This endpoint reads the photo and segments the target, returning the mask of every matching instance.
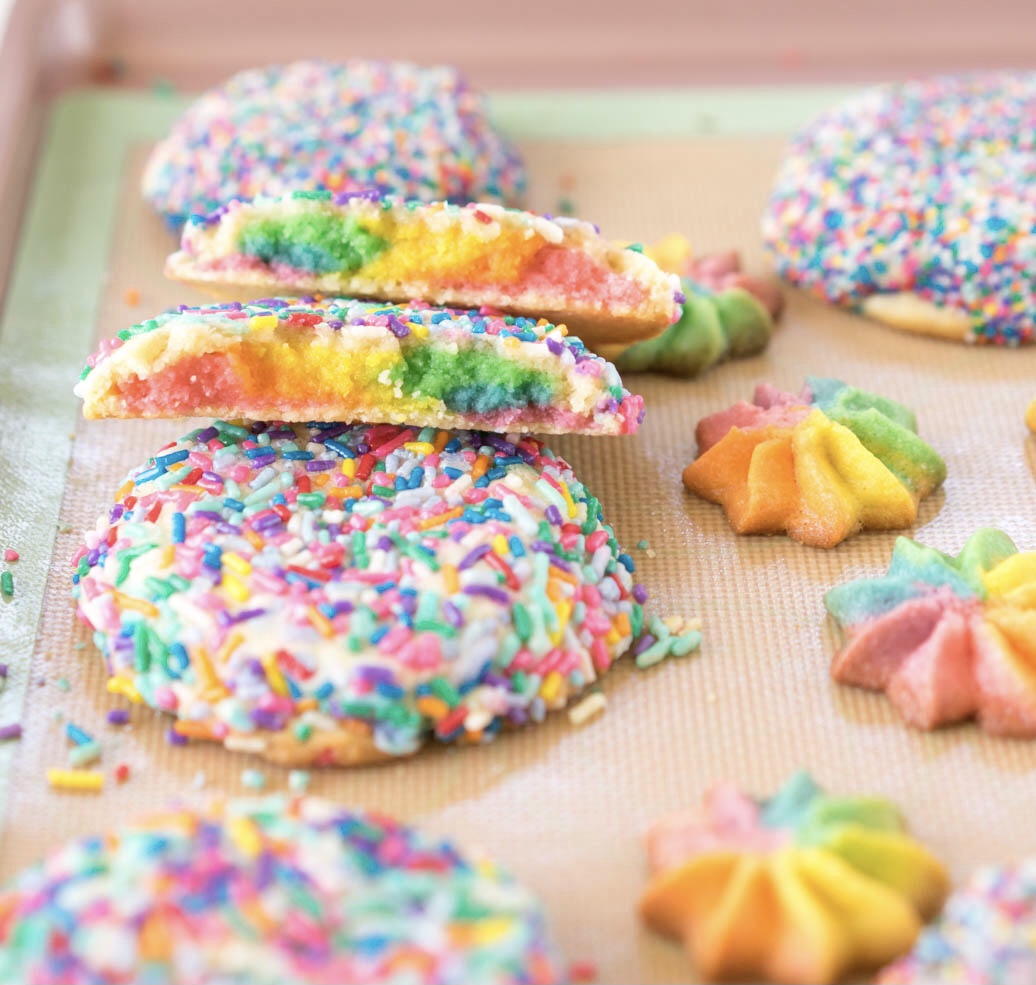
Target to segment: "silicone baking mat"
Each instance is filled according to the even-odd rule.
[[[833,685],[826,671],[836,641],[822,606],[822,592],[846,579],[884,571],[896,534],[865,534],[825,553],[779,538],[736,538],[716,507],[685,494],[679,472],[694,455],[693,421],[750,393],[760,379],[797,390],[806,374],[837,376],[908,403],[950,467],[945,488],[922,506],[914,534],[932,546],[955,553],[977,526],[1000,525],[1024,548],[1036,547],[1036,476],[1022,415],[1036,392],[1036,352],[974,349],[898,334],[790,291],[788,311],[766,354],[717,368],[698,382],[630,377],[647,401],[647,419],[634,438],[560,439],[555,444],[604,504],[606,516],[635,559],[655,612],[702,616],[705,638],[699,654],[643,671],[621,664],[602,684],[609,703],[604,715],[578,729],[562,714],[482,748],[435,748],[409,760],[355,772],[314,772],[311,791],[342,802],[380,809],[490,852],[540,893],[567,956],[596,963],[600,983],[692,981],[681,949],[640,929],[633,908],[645,876],[640,834],[652,817],[696,803],[704,786],[724,776],[761,795],[773,791],[796,767],[805,766],[831,791],[883,794],[900,803],[914,830],[962,877],[976,864],[1031,853],[1036,743],[993,739],[969,725],[927,735],[907,730],[883,697]],[[173,241],[135,191],[146,149],[178,107],[157,97],[90,93],[65,99],[54,114],[0,334],[0,546],[18,548],[14,598],[0,605],[0,657],[12,666],[0,703],[0,724],[21,720],[25,737],[0,746],[6,801],[0,869],[3,877],[62,840],[168,802],[242,793],[241,770],[259,768],[270,790],[286,790],[287,771],[206,745],[172,748],[165,739],[168,720],[139,706],[121,731],[103,724],[107,710],[122,703],[104,690],[101,661],[69,605],[69,560],[81,533],[105,509],[126,470],[190,427],[186,422],[83,422],[69,390],[93,341],[172,305],[202,298],[163,280],[160,266]],[[752,270],[765,270],[757,225],[782,143],[781,134],[831,93],[746,94],[735,97],[671,94],[651,111],[648,97],[541,97],[497,101],[530,163],[533,207],[555,212],[562,197],[616,238],[644,241],[679,229],[700,251],[738,247]],[[64,721],[73,721],[101,738],[108,784],[101,795],[50,792],[44,770],[66,763]],[[131,779],[120,787],[110,775],[118,763],[130,765]]]

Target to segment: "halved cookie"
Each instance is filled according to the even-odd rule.
[[[184,227],[181,249],[167,260],[166,275],[225,299],[244,300],[280,293],[342,295],[403,302],[415,299],[450,307],[480,308],[487,305],[500,311],[563,323],[589,345],[632,341],[657,335],[680,317],[680,278],[664,271],[639,251],[611,243],[590,223],[570,218],[552,218],[486,203],[461,206],[439,202],[428,204],[372,193],[297,192],[277,198],[232,203],[206,217],[193,217]]]
[[[199,416],[307,421],[367,421],[439,427],[471,427],[499,432],[618,434],[635,432],[643,415],[643,399],[624,389],[616,368],[557,326],[527,318],[433,308],[424,304],[393,305],[344,299],[297,301],[269,299],[252,305],[231,304],[169,312],[120,333],[95,353],[76,388],[86,417],[150,418]]]

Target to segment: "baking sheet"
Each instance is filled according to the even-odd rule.
[[[823,591],[849,578],[885,571],[895,533],[865,533],[826,553],[779,538],[736,538],[718,508],[684,493],[679,472],[694,455],[693,424],[700,416],[748,395],[760,379],[797,390],[806,374],[837,376],[908,403],[918,414],[921,432],[946,458],[950,475],[942,491],[923,504],[914,534],[933,547],[956,552],[975,527],[1001,525],[1023,549],[1036,547],[1036,458],[1022,418],[1036,391],[1036,352],[974,349],[898,334],[791,292],[787,314],[768,352],[689,382],[631,376],[626,382],[646,397],[647,417],[640,434],[622,439],[564,438],[552,442],[604,504],[605,515],[635,560],[654,612],[702,616],[705,638],[700,654],[643,671],[622,663],[604,681],[608,711],[579,729],[562,714],[482,748],[435,748],[409,760],[357,772],[314,772],[311,791],[349,804],[378,808],[491,853],[540,893],[567,956],[596,963],[600,983],[693,981],[682,951],[640,929],[632,911],[645,874],[639,834],[654,816],[695,803],[705,785],[723,776],[764,795],[796,768],[805,765],[832,791],[882,794],[901,804],[914,830],[962,877],[979,862],[1006,860],[1036,848],[1032,827],[1036,743],[989,738],[970,725],[929,734],[907,731],[883,697],[833,685],[826,671],[836,641],[821,604]],[[170,719],[136,706],[128,729],[105,726],[105,712],[123,703],[104,690],[102,664],[69,604],[69,559],[83,530],[106,508],[125,471],[191,426],[182,422],[65,422],[76,420],[69,363],[81,363],[94,341],[171,305],[203,298],[160,277],[171,238],[137,198],[136,185],[153,120],[113,153],[103,127],[70,111],[56,124],[0,336],[0,458],[6,505],[0,518],[0,545],[19,548],[15,599],[0,607],[0,641],[6,652],[31,651],[31,666],[16,663],[0,704],[0,724],[20,717],[25,738],[0,749],[0,771],[11,765],[0,860],[1,878],[67,837],[98,830],[131,812],[244,791],[241,770],[260,768],[270,790],[286,790],[288,771],[206,745],[172,748],[164,738]],[[532,177],[532,206],[554,212],[563,196],[612,236],[645,242],[674,230],[686,232],[699,251],[738,246],[752,271],[766,269],[756,227],[783,139],[778,136],[708,134],[681,139],[521,139]],[[43,772],[66,761],[63,722],[71,720],[101,738],[109,784],[101,796],[50,792]],[[118,787],[109,775],[118,762],[131,766],[130,782]],[[95,236],[90,254],[65,252]],[[97,199],[116,204],[98,213]]]

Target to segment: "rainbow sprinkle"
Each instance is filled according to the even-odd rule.
[[[150,983],[282,985],[335,982],[461,985],[547,985],[565,980],[564,964],[548,933],[541,908],[529,892],[489,861],[468,859],[452,846],[382,816],[349,811],[314,799],[234,801],[205,814],[176,810],[66,845],[16,878],[0,896],[0,980],[62,983],[66,985]]]
[[[1002,72],[925,79],[875,88],[821,115],[794,139],[784,159],[763,224],[764,238],[775,255],[780,274],[832,302],[855,307],[874,293],[910,292],[937,306],[965,312],[972,320],[969,342],[1012,345],[1033,341],[1035,318],[1031,289],[1036,253],[1032,232],[1036,224],[1036,73]]]
[[[539,720],[602,675],[643,630],[645,591],[630,578],[634,566],[601,518],[600,504],[553,453],[532,438],[382,425],[252,423],[246,426],[217,421],[166,447],[126,479],[108,516],[102,518],[75,557],[74,593],[115,682],[150,705],[178,716],[171,739],[205,738],[261,755],[290,750],[292,761],[325,764],[412,753],[426,740],[485,742],[505,726]]]
[[[951,896],[939,918],[922,932],[912,952],[884,970],[876,979],[883,985],[910,985],[914,983],[938,983],[942,985],[1025,985],[1036,980],[1036,856],[1011,865],[979,868],[963,887]]]
[[[422,200],[489,201],[520,205],[526,184],[520,154],[488,123],[482,97],[451,67],[423,68],[407,63],[353,59],[339,63],[303,61],[241,72],[191,105],[150,155],[142,183],[143,196],[177,228],[192,214],[205,214],[230,201],[299,190],[351,191],[372,188]]]

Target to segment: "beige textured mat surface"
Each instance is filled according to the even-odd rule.
[[[1022,420],[1028,401],[1036,396],[1036,351],[988,351],[904,336],[792,293],[787,314],[767,354],[721,367],[695,383],[631,377],[626,382],[646,395],[648,414],[640,435],[622,439],[565,439],[554,442],[595,494],[637,565],[655,611],[703,616],[705,640],[699,654],[641,672],[622,664],[604,683],[609,709],[590,725],[575,729],[563,714],[480,749],[434,749],[407,761],[356,772],[315,772],[311,791],[348,803],[382,809],[492,853],[541,894],[568,957],[595,961],[601,983],[691,981],[691,972],[681,950],[640,930],[632,911],[645,874],[639,833],[654,816],[696,802],[704,786],[725,776],[762,795],[775,789],[792,769],[805,765],[831,791],[882,793],[901,804],[913,828],[962,877],[976,864],[1035,851],[1036,743],[992,739],[970,725],[927,735],[906,730],[883,697],[835,686],[826,675],[835,640],[820,599],[824,590],[849,578],[884,571],[896,534],[865,534],[825,553],[781,538],[735,538],[717,507],[686,495],[678,477],[694,454],[693,425],[700,416],[748,395],[761,379],[797,390],[806,374],[832,375],[907,403],[917,412],[922,435],[946,457],[950,474],[943,491],[923,504],[914,534],[932,546],[955,553],[978,525],[1000,525],[1025,549],[1036,548],[1036,455]],[[69,606],[68,562],[81,533],[106,508],[125,471],[189,426],[181,422],[102,422],[79,423],[56,545],[0,854],[0,873],[5,876],[57,842],[170,800],[240,793],[243,768],[261,768],[270,790],[286,789],[287,772],[214,747],[171,748],[164,737],[169,720],[145,708],[133,708],[131,727],[117,731],[103,724],[106,711],[122,702],[104,692],[102,663]],[[537,208],[553,211],[562,192],[610,235],[645,241],[674,230],[685,231],[699,251],[737,246],[753,271],[766,268],[756,229],[781,144],[780,139],[718,137],[651,143],[526,144]],[[111,334],[172,304],[200,299],[161,279],[161,262],[173,242],[135,196],[143,147],[130,159],[98,335]],[[98,796],[50,793],[44,769],[66,762],[66,744],[59,714],[101,737],[106,771],[125,761],[133,777]],[[139,306],[125,305],[128,288],[140,292]],[[634,547],[647,539],[655,556]]]

